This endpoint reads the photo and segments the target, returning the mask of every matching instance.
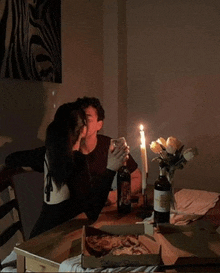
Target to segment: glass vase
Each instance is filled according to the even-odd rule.
[[[168,172],[167,170],[167,178],[171,185],[171,199],[170,204],[171,210],[175,211],[177,208],[177,206],[174,194],[175,193],[174,190],[174,171],[169,170]]]

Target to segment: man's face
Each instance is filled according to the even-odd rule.
[[[98,118],[97,111],[94,107],[90,106],[89,107],[85,109],[86,116],[87,120],[87,131],[86,138],[95,135],[97,135],[97,132],[102,128],[103,122],[104,121],[98,121]]]

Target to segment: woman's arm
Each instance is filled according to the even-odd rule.
[[[15,152],[7,156],[5,160],[5,166],[9,169],[15,169],[13,170],[21,169],[24,171],[31,171],[44,172],[44,164],[45,152],[46,150],[44,146],[42,147],[31,150],[28,150]]]
[[[0,165],[0,184],[1,184],[5,183],[3,182],[9,179],[13,176],[17,174],[24,173],[24,172],[28,172],[29,171],[26,167],[25,169],[21,168],[13,168],[13,169],[8,167],[4,164]]]
[[[21,151],[13,153],[7,156],[5,160],[5,164],[0,165],[0,183],[3,188],[4,181],[6,181],[11,178],[15,175],[22,173],[35,171],[42,172],[44,171],[44,165],[45,147],[41,147],[33,150]]]

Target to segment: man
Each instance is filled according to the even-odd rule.
[[[99,134],[98,133],[101,129],[103,125],[105,114],[104,110],[98,98],[90,97],[85,97],[81,98],[78,98],[77,101],[85,111],[87,118],[87,133],[84,139],[82,139],[80,146],[80,151],[86,156],[91,176],[103,173],[106,168],[107,164],[107,160],[108,150],[110,143],[111,138],[110,137]],[[141,173],[139,169],[137,164],[130,154],[127,162],[127,166],[131,174],[131,194],[133,195],[141,191]],[[116,198],[117,196],[116,191],[111,191],[109,195],[109,200],[112,202],[116,202]]]

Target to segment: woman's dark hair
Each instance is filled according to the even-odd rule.
[[[69,103],[65,103],[58,108],[55,114],[54,119],[54,120],[59,121],[67,121],[69,118],[71,114],[71,112],[79,108],[78,102],[76,105],[76,102],[67,102]]]
[[[49,125],[46,131],[46,138],[45,143],[49,169],[48,171],[51,176],[56,184],[58,189],[60,189],[62,185],[68,183],[68,181],[73,174],[74,170],[74,164],[72,154],[72,147],[78,139],[83,126],[85,125],[86,116],[84,111],[79,107],[78,103],[68,103],[63,105],[58,109],[54,119]]]

